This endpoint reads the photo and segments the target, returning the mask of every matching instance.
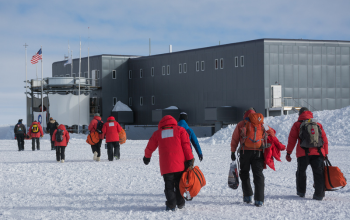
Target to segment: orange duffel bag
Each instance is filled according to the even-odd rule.
[[[334,166],[333,167],[327,157],[325,160],[325,166],[324,170],[325,176],[325,185],[326,191],[334,191],[345,187],[347,183],[346,179],[341,171],[338,167]],[[342,188],[337,188],[337,187],[341,187]]]
[[[87,138],[86,142],[91,145],[94,145],[98,143],[100,139],[99,137],[99,133],[96,131],[92,132],[90,132],[90,133],[87,137]]]
[[[120,144],[124,144],[125,143],[127,138],[126,135],[125,131],[123,128],[119,133],[119,142]]]
[[[202,187],[206,185],[206,181],[204,176],[198,166],[193,167],[195,168],[190,169],[190,168],[182,174],[182,176],[180,180],[179,187],[181,195],[183,196],[185,200],[190,201],[198,194]]]

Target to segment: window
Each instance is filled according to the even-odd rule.
[[[132,70],[129,70],[129,79],[132,79]]]
[[[140,69],[140,78],[143,78],[143,69]]]
[[[143,106],[143,97],[141,95],[140,100],[140,106]]]
[[[236,55],[235,60],[235,67],[238,67],[238,57]]]
[[[241,58],[241,67],[244,67],[244,56],[239,57]]]
[[[112,70],[112,79],[116,79],[117,77],[116,70]]]
[[[154,67],[152,67],[151,70],[151,76],[154,77]]]
[[[199,69],[199,61],[197,61],[196,64],[196,70],[198,73]]]
[[[224,59],[222,57],[220,60],[220,69],[223,69],[224,67]]]
[[[155,105],[155,96],[152,96],[152,100],[150,101],[152,101],[152,105]]]
[[[84,72],[84,77],[87,78],[88,78],[88,72]]]
[[[96,70],[96,79],[99,79],[100,77],[100,71],[98,70]]]
[[[60,75],[60,77],[63,77],[63,75]]]
[[[71,74],[66,74],[66,77],[69,77],[70,75]]]
[[[187,73],[187,64],[185,62],[183,65],[183,72],[186,73]]]
[[[179,73],[182,73],[182,64],[179,64]]]
[[[165,75],[165,66],[162,66],[162,75]]]
[[[205,69],[205,62],[203,61],[201,61],[201,71],[204,71]]]
[[[132,106],[132,97],[129,97],[129,106]]]
[[[167,68],[167,75],[170,75],[170,65],[168,65]]]
[[[215,59],[215,69],[218,69],[218,59]]]
[[[113,106],[115,106],[117,102],[117,97],[113,97]]]

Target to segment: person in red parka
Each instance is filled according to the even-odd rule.
[[[164,190],[167,201],[166,202],[166,210],[170,210],[174,211],[177,204],[179,210],[185,206],[185,201],[180,192],[179,187],[179,183],[184,170],[193,164],[193,156],[189,137],[187,131],[183,127],[177,126],[177,122],[171,115],[165,115],[158,124],[158,130],[154,132],[147,145],[143,160],[146,165],[148,165],[153,152],[159,147],[159,157],[160,171],[165,183],[165,190]]]
[[[324,167],[324,158],[327,157],[328,151],[328,140],[325,132],[321,124],[317,123],[320,128],[321,132],[321,136],[323,141],[323,146],[320,148],[315,147],[311,148],[307,148],[303,149],[300,145],[301,141],[300,136],[299,138],[300,127],[304,120],[308,120],[313,118],[313,114],[306,107],[302,107],[299,112],[299,116],[298,121],[294,123],[291,129],[288,140],[286,160],[290,163],[292,159],[290,155],[293,151],[296,143],[297,143],[296,155],[298,164],[297,168],[296,177],[296,181],[297,195],[301,197],[305,197],[306,189],[306,170],[309,164],[311,165],[313,173],[314,179],[315,193],[314,191],[313,199],[318,200],[322,200],[325,195]]]
[[[63,124],[60,124],[56,130],[54,132],[52,136],[52,141],[56,142],[54,144],[56,148],[56,158],[57,162],[59,162],[64,163],[65,159],[65,148],[67,147],[70,137],[69,132],[68,132]]]
[[[29,133],[28,134],[29,136],[32,140],[32,150],[35,151],[35,142],[37,146],[37,150],[40,150],[40,139],[38,139],[44,135],[42,127],[38,121],[37,123],[36,119],[31,125],[29,129]]]
[[[104,135],[103,133],[98,135],[100,139],[98,143],[94,145],[91,145],[92,153],[94,154],[93,159],[93,160],[100,161],[101,152],[101,148],[102,140],[104,139]],[[101,118],[99,113],[96,113],[94,116],[93,120],[90,123],[88,129],[90,132],[91,133],[96,131],[97,126],[99,122],[103,123],[102,119]]]
[[[113,161],[113,155],[117,161],[118,160],[120,159],[120,150],[119,137],[119,133],[122,129],[122,128],[118,122],[117,122],[113,116],[111,116],[107,118],[107,121],[108,122],[104,123],[102,131],[106,138],[107,148],[108,159],[109,161]],[[113,151],[114,149],[114,153]]]

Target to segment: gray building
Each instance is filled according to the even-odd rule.
[[[82,59],[82,72],[87,79],[92,77],[99,89],[92,92],[90,97],[100,101],[93,101],[91,115],[95,112],[100,112],[104,121],[110,115],[116,101],[120,101],[128,105],[133,111],[133,119],[124,120],[124,124],[143,125],[157,124],[161,115],[168,114],[175,115],[182,111],[188,112],[190,125],[197,126],[211,126],[237,122],[242,119],[243,111],[249,107],[253,107],[265,115],[275,115],[286,114],[294,109],[305,105],[312,111],[337,109],[350,105],[350,41],[267,39],[255,40],[177,52],[142,57],[115,55],[102,55],[90,57],[90,77],[87,72],[87,57]],[[53,77],[70,75],[70,67],[63,67],[63,61],[53,63],[52,68]],[[75,58],[73,65],[73,73],[77,73],[79,60]],[[164,110],[171,106],[175,106],[171,110]],[[98,102],[98,107],[94,106]]]

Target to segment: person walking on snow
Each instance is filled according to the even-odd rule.
[[[54,132],[51,138],[51,141],[54,141],[54,143],[56,150],[56,158],[57,162],[59,162],[64,163],[65,159],[65,149],[67,146],[70,139],[70,137],[69,133],[66,129],[64,125],[60,124],[58,127]]]
[[[15,137],[17,141],[18,147],[18,151],[24,151],[24,141],[26,134],[26,129],[24,125],[22,123],[22,119],[19,119],[17,124],[15,125],[14,129]]]
[[[104,123],[102,131],[106,138],[107,147],[108,159],[109,161],[113,161],[113,155],[117,161],[118,160],[120,159],[120,150],[119,137],[119,133],[122,129],[122,128],[118,122],[117,122],[113,116],[111,116],[107,118],[107,121],[108,122]]]
[[[47,125],[46,131],[49,133],[50,133],[51,146],[51,150],[55,150],[55,148],[54,141],[52,141],[52,137],[54,132],[57,128],[59,126],[58,122],[51,117],[50,118],[49,124],[48,122]]]
[[[255,112],[254,108],[250,108],[244,112],[243,120],[238,123],[232,135],[231,146],[231,158],[233,162],[237,159],[235,154],[239,143],[241,144],[240,151],[240,170],[239,175],[242,182],[243,202],[250,203],[252,202],[252,197],[253,193],[250,181],[250,167],[252,170],[253,175],[255,188],[254,193],[255,206],[259,207],[262,206],[264,202],[264,176],[263,172],[264,164],[264,156],[260,149],[254,149],[244,148],[243,137],[241,136],[241,132],[244,127],[249,120],[249,115]]]
[[[103,134],[99,134],[99,138],[100,138],[99,142],[94,145],[91,145],[92,153],[94,154],[93,159],[93,160],[100,161],[101,151],[101,147],[102,141],[104,138],[104,134],[102,133]],[[101,118],[99,113],[96,113],[94,116],[93,120],[90,123],[88,129],[90,132],[91,133],[96,131],[98,123],[100,122],[103,123],[102,119]]]
[[[185,200],[180,193],[179,184],[181,177],[184,171],[193,164],[194,159],[191,148],[188,134],[184,128],[180,126],[177,126],[177,122],[171,115],[165,115],[158,124],[158,130],[154,132],[147,145],[143,161],[145,165],[149,164],[153,152],[159,147],[159,157],[160,171],[165,183],[165,189],[164,191],[166,199],[166,211],[170,210],[175,211],[176,206],[180,209],[184,208],[185,204]]]
[[[38,138],[42,138],[44,134],[42,128],[42,126],[35,120],[31,125],[29,129],[29,135],[32,140],[32,150],[35,151],[35,144],[36,142],[37,150],[40,150],[40,139]]]
[[[314,128],[314,126],[311,130],[311,132],[318,134],[322,140],[318,137],[317,138],[321,147],[313,147],[309,148],[305,147],[301,147],[301,142],[304,146],[304,140],[302,140],[304,131],[300,132],[303,123],[313,120],[313,114],[306,107],[302,107],[299,111],[299,116],[298,121],[294,123],[291,129],[288,139],[287,151],[286,160],[290,163],[292,159],[290,156],[294,149],[297,142],[296,154],[297,160],[296,185],[297,195],[301,197],[305,197],[306,189],[306,169],[310,164],[313,172],[314,184],[315,190],[313,195],[313,199],[318,200],[322,200],[325,195],[324,166],[324,160],[327,156],[328,152],[328,140],[325,132],[321,124],[317,123],[319,130],[316,125],[317,132]],[[309,137],[310,140],[310,134]]]
[[[204,160],[203,159],[203,155],[197,138],[193,130],[188,126],[187,122],[188,118],[187,113],[181,111],[178,123],[178,126],[180,126],[184,128],[187,132],[189,136],[190,140],[190,141],[194,147],[200,161]]]

